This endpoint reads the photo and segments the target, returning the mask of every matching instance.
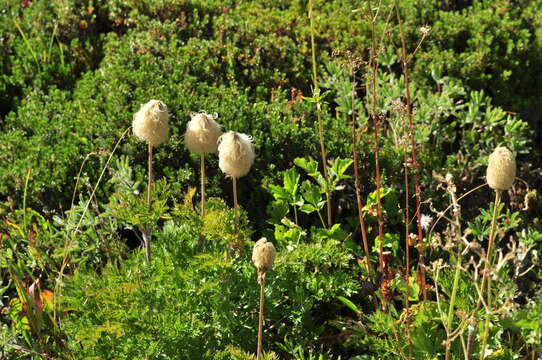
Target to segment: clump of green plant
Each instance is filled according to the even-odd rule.
[[[283,186],[270,184],[268,188],[276,200],[269,205],[270,223],[274,225],[274,238],[284,246],[298,245],[307,234],[300,225],[298,212],[309,214],[317,213],[320,223],[315,232],[342,240],[346,239],[346,235],[339,224],[328,227],[321,212],[326,202],[323,195],[343,190],[345,186],[341,183],[351,177],[346,173],[353,161],[346,159],[336,158],[329,166],[329,172],[327,181],[318,169],[318,164],[313,158],[295,158],[294,163],[304,171],[309,178],[301,182],[301,176],[295,168],[291,168],[283,173]],[[293,211],[293,221],[288,217],[291,207]]]

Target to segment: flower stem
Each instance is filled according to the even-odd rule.
[[[407,314],[411,313],[410,312],[409,287],[410,277],[410,240],[409,242],[410,235],[410,223],[409,200],[409,181],[407,161],[407,149],[405,144],[404,172],[405,192],[405,244],[406,262],[405,266],[406,270],[405,279],[405,306]],[[413,353],[413,349],[412,338],[410,328],[410,316],[407,316],[407,320],[406,324],[407,328],[407,334],[409,350],[409,359],[412,359]]]
[[[200,156],[200,160],[201,186],[201,216],[203,217],[205,214],[205,157],[203,152]]]
[[[152,162],[153,150],[153,146],[149,142],[148,147],[148,175],[147,198],[147,205],[150,211],[151,204],[152,200],[152,194],[153,172]],[[151,250],[150,245],[152,229],[150,224],[146,229],[143,229],[143,234],[144,244],[146,256],[146,260],[147,264],[151,264]]]
[[[412,159],[412,165],[414,169],[416,211],[418,230],[418,241],[423,245],[423,235],[421,223],[421,202],[420,195],[421,191],[420,186],[419,170],[420,168],[417,159],[417,149],[412,114],[412,106],[409,82],[409,72],[406,48],[406,44],[399,10],[398,3],[396,3],[396,13],[400,32],[402,47],[402,53],[403,71],[405,83],[405,94],[407,105],[407,113],[409,125],[409,133],[411,141]],[[427,293],[425,267],[424,248],[422,246],[419,252],[419,259],[420,277],[424,302],[427,300]]]
[[[265,280],[265,273],[259,273],[260,293],[260,301],[259,316],[258,337],[257,360],[261,359],[262,344],[263,332],[264,310],[264,302],[265,296],[264,292]]]
[[[234,206],[234,210],[235,214],[234,221],[234,234],[237,235],[238,233],[239,213],[237,197],[237,184],[236,177],[232,177],[233,181],[233,188]]]
[[[312,75],[314,90],[316,92],[318,88],[317,70],[316,63],[316,51],[314,37],[315,29],[314,31],[313,10],[313,5],[312,0],[309,0],[308,5],[308,10],[310,22],[311,45]],[[321,104],[318,98],[316,105],[318,126],[319,130],[319,137],[323,170],[324,178],[327,185],[328,181],[327,156],[325,146],[324,132],[323,123],[321,117]],[[331,197],[331,193],[329,189],[326,189],[327,217],[328,228],[332,226],[332,216]]]
[[[447,321],[447,335],[449,336],[450,333],[452,333],[452,327],[454,311],[455,304],[461,269],[462,259],[462,254],[461,249],[457,249],[459,250],[454,278],[452,292],[448,314]],[[447,340],[446,345],[446,352],[445,359],[447,360],[450,358],[451,342]]]
[[[365,225],[364,220],[363,208],[361,196],[361,185],[359,177],[359,172],[357,152],[357,137],[355,123],[355,112],[353,110],[352,115],[353,150],[354,173],[355,183],[355,188],[357,203],[358,214],[361,231],[367,271],[370,278],[372,278],[372,268],[370,260],[370,255]]]
[[[486,318],[484,324],[483,338],[480,355],[480,360],[483,360],[485,356],[485,351],[487,346],[487,342],[489,334],[489,327],[490,319],[489,315],[491,311],[492,300],[491,283],[491,276],[488,274],[491,272],[492,264],[492,252],[494,245],[494,241],[496,233],[496,222],[501,199],[501,195],[500,190],[495,190],[495,198],[494,209],[492,218],[490,234],[488,248],[486,256],[486,261],[484,274],[482,279],[481,294],[483,295],[485,280],[487,280],[487,299]]]

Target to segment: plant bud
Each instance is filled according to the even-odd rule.
[[[255,156],[251,137],[245,134],[229,131],[228,133],[221,135],[218,141],[219,167],[224,173],[231,177],[239,178],[246,175],[249,171],[253,163]]]
[[[137,138],[141,141],[147,142],[153,146],[158,146],[166,140],[169,130],[168,120],[169,116],[167,106],[159,100],[152,100],[142,106],[139,111],[135,114],[132,125],[133,131]]]
[[[186,132],[184,137],[186,145],[190,151],[201,155],[205,153],[213,153],[217,151],[218,147],[217,141],[222,133],[220,125],[214,120],[214,116],[202,112],[200,113],[191,113],[191,119],[188,123]]]
[[[268,271],[272,266],[274,262],[276,255],[276,251],[274,245],[270,242],[264,237],[257,241],[253,249],[253,254],[252,259],[256,267],[260,273],[264,273]]]
[[[489,186],[495,190],[508,190],[512,185],[516,175],[516,163],[514,154],[505,147],[497,147],[489,157],[486,177]]]

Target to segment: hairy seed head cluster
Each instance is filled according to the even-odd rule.
[[[217,141],[221,134],[222,134],[221,127],[214,119],[214,117],[204,112],[198,113],[191,113],[191,119],[188,123],[184,139],[189,150],[200,155],[207,153],[214,153],[217,151],[218,147]]]
[[[276,255],[276,251],[274,246],[270,241],[269,243],[265,237],[257,241],[254,247],[253,252],[252,259],[256,267],[260,273],[264,273],[268,271],[272,266],[274,262]]]
[[[514,154],[505,147],[497,147],[489,157],[486,178],[489,186],[495,190],[508,190],[513,184],[516,174],[516,163]]]
[[[147,142],[153,146],[157,146],[164,142],[168,136],[169,128],[168,122],[169,116],[167,106],[162,102],[158,100],[150,100],[148,103],[144,104],[134,116],[132,124],[133,131],[137,138],[141,141]]]
[[[219,162],[219,166],[222,171],[230,177],[239,178],[246,175],[249,171],[254,161],[255,156],[251,137],[245,134],[230,131],[220,136],[218,142]]]

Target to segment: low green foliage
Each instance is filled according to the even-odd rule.
[[[200,229],[191,224],[198,223],[199,218],[195,210],[189,215],[185,210],[182,222],[168,220],[153,242],[154,261],[151,266],[144,266],[140,252],[136,253],[121,264],[105,266],[100,277],[82,267],[66,285],[62,307],[68,314],[64,323],[71,351],[78,356],[105,357],[113,353],[117,358],[150,357],[210,358],[218,351],[225,351],[229,345],[255,352],[257,329],[257,314],[259,287],[256,281],[256,271],[249,258],[250,245],[243,251],[236,251],[231,262],[223,260],[228,247],[217,235],[221,232],[230,233],[230,218],[220,221],[213,221],[211,229],[205,230],[208,224],[204,219],[203,231],[205,242],[198,245],[197,240]],[[317,244],[301,244],[294,250],[280,248],[278,261],[266,277],[266,348],[281,351],[273,345],[286,337],[298,344],[302,344],[305,349],[316,348],[327,326],[324,319],[317,316],[319,310],[337,308],[334,299],[338,294],[351,295],[359,289],[355,276],[350,270],[351,256],[332,239],[327,239]],[[220,213],[232,213],[229,209],[210,199],[208,217],[220,217]],[[193,222],[186,221],[189,216]]]

